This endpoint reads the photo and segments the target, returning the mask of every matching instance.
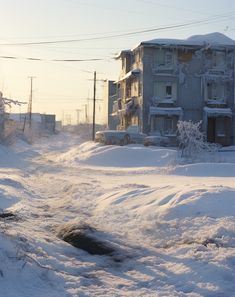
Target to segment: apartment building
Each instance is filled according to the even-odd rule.
[[[235,109],[234,74],[234,67],[235,41],[220,33],[210,33],[212,34],[193,36],[185,40],[173,39],[158,39],[142,42],[131,50],[123,50],[116,58],[121,60],[121,73],[117,82],[118,90],[118,98],[115,103],[113,113],[117,115],[120,120],[119,129],[125,129],[131,125],[138,125],[140,131],[151,135],[160,135],[169,137],[173,143],[176,139],[177,121],[182,120],[197,122],[202,120],[202,127],[208,141],[228,145],[235,143],[235,126],[234,113]]]

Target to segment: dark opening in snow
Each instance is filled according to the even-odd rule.
[[[4,219],[13,220],[17,218],[15,214],[11,212],[4,212],[0,213],[0,219]]]
[[[102,232],[98,231],[94,228],[84,224],[80,225],[73,225],[69,224],[60,229],[58,233],[58,237],[72,245],[87,252],[92,255],[113,255],[115,251],[115,250],[109,243],[104,240],[103,240],[97,238],[102,235]]]

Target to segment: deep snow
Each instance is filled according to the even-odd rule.
[[[207,162],[182,163],[176,150],[167,148],[145,147],[140,145],[116,146],[104,146],[91,142],[82,143],[80,138],[71,134],[60,134],[53,137],[40,140],[31,146],[21,141],[11,148],[0,147],[0,208],[4,211],[12,212],[17,216],[11,220],[0,219],[1,229],[0,240],[0,296],[9,297],[48,296],[151,296],[230,297],[235,296],[235,155],[233,147],[206,157]],[[79,222],[85,222],[102,231],[101,238],[110,241],[120,252],[120,262],[113,261],[112,257],[91,255],[70,245],[57,237],[58,231],[66,223],[75,225]]]

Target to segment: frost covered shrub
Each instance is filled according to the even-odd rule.
[[[16,127],[11,125],[12,126],[5,126],[3,130],[0,133],[0,144],[8,146],[13,144],[15,142],[16,136]]]
[[[181,152],[181,157],[190,158],[194,158],[198,156],[203,152],[215,152],[218,148],[219,147],[215,144],[211,144],[205,141],[205,137],[203,132],[201,131],[201,127],[202,121],[195,123],[191,121],[179,121],[177,125],[178,130],[178,134],[179,148]]]

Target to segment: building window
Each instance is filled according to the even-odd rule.
[[[132,117],[131,121],[131,125],[138,125],[139,123],[139,121],[138,116],[134,116],[136,117]]]
[[[152,117],[151,126],[151,131],[160,135],[175,135],[176,133],[177,128],[176,126],[178,117],[174,117],[158,116],[154,116]]]
[[[166,98],[172,98],[172,86],[169,84],[167,84],[166,87]]]
[[[140,52],[138,51],[137,50],[134,57],[134,61],[137,65],[140,61]]]
[[[141,96],[142,94],[142,84],[140,80],[139,79],[138,86],[138,96]]]
[[[221,117],[218,117],[216,120],[216,135],[219,137],[224,137],[226,136],[225,127],[225,119]]]
[[[213,67],[224,68],[225,66],[225,59],[226,61],[225,56],[226,58],[225,53],[226,52],[217,51],[213,52],[212,61],[212,63]]]
[[[169,67],[173,65],[173,54],[170,52],[166,52],[165,55],[165,64],[168,68]]]
[[[158,49],[156,52],[154,64],[158,67],[164,67],[168,68],[173,66],[174,60],[173,53],[169,51],[161,50],[163,49]]]
[[[163,133],[164,127],[164,118],[162,117],[156,116],[152,116],[151,125],[151,131],[156,133],[156,132],[160,135],[164,134]]]
[[[174,122],[173,118],[166,118],[165,121],[165,125],[164,134],[166,135],[173,134],[175,131]]]
[[[225,98],[225,85],[223,84],[218,84],[214,82],[208,82],[207,85],[207,99],[210,100],[224,100]]]
[[[176,83],[166,82],[155,82],[154,85],[154,96],[157,101],[160,101],[168,99],[176,100],[177,94],[177,85]]]
[[[163,66],[165,65],[164,52],[163,50],[159,49],[156,51],[155,60],[155,66]]]

